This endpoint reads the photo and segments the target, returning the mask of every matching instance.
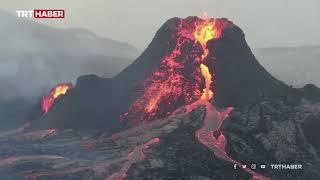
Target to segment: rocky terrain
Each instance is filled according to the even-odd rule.
[[[0,134],[0,157],[0,171],[4,178],[13,179],[100,179],[111,177],[120,172],[122,167],[129,164],[127,179],[250,179],[250,175],[240,169],[234,170],[232,164],[218,158],[207,148],[196,140],[195,131],[202,126],[205,109],[200,107],[188,114],[183,114],[183,107],[173,116],[115,134],[109,134],[102,131],[87,132],[71,130],[50,130],[32,131],[24,130],[25,132],[18,131],[10,134]],[[320,178],[319,144],[312,144],[305,135],[306,131],[303,126],[310,117],[320,118],[320,103],[312,103],[304,99],[298,102],[294,102],[284,99],[272,99],[263,101],[240,108],[236,108],[231,115],[225,122],[221,130],[226,136],[228,140],[227,150],[231,157],[245,164],[252,164],[295,163],[303,165],[303,170],[272,171],[270,167],[264,170],[258,168],[257,172],[272,179],[316,179]],[[136,147],[156,138],[160,139],[141,151],[144,156],[138,156],[133,162],[128,154],[134,151]]]

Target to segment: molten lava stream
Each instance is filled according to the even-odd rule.
[[[223,122],[234,108],[230,107],[221,113],[209,102],[214,97],[214,93],[211,89],[214,73],[211,74],[209,68],[205,65],[209,52],[207,45],[208,41],[221,37],[223,28],[227,27],[231,24],[217,20],[211,19],[202,20],[202,19],[185,20],[181,19],[175,35],[176,42],[175,47],[171,53],[164,57],[160,63],[159,67],[150,77],[145,80],[145,85],[141,91],[142,95],[130,106],[129,111],[124,115],[129,119],[135,122],[147,122],[151,120],[167,117],[171,115],[177,116],[176,111],[182,105],[176,102],[181,102],[185,105],[186,113],[190,112],[199,106],[205,106],[206,110],[206,115],[204,119],[203,127],[196,131],[196,136],[199,142],[206,146],[213,151],[216,156],[227,161],[241,165],[241,163],[237,162],[227,155],[225,148],[227,140],[223,134],[216,138],[212,135],[219,130]],[[123,167],[119,173],[114,176],[125,177],[126,172],[133,162],[143,157],[141,152],[141,147],[137,146],[134,152],[141,155],[135,156],[140,158],[133,158],[128,156],[129,160]],[[133,135],[140,129],[144,129],[146,123],[140,123],[141,128],[135,128],[124,133],[120,133],[112,137],[115,139],[120,138],[129,134]],[[253,179],[267,179],[247,168],[244,170],[252,175]],[[204,77],[205,83],[205,89],[200,88],[203,87],[202,81]],[[147,128],[154,127],[161,124],[156,123]],[[185,49],[182,47],[193,47],[190,49]]]
[[[241,163],[234,160],[228,156],[225,149],[227,142],[227,140],[223,134],[216,138],[214,137],[214,133],[219,130],[223,122],[229,115],[233,109],[232,107],[227,108],[223,113],[217,111],[215,107],[209,102],[212,98],[214,94],[210,89],[212,82],[212,76],[210,73],[209,69],[205,64],[200,64],[201,73],[205,80],[205,88],[200,99],[192,105],[186,107],[189,112],[196,107],[203,104],[206,108],[206,115],[204,120],[203,127],[197,130],[196,135],[199,142],[206,146],[213,151],[216,156],[220,158],[243,167]],[[194,34],[195,38],[201,45],[204,53],[201,59],[202,63],[208,55],[209,51],[206,46],[207,42],[212,39],[216,37],[217,31],[213,24],[204,23],[206,24],[198,26]],[[263,176],[256,173],[248,168],[243,168],[246,172],[252,175],[252,179],[257,180],[262,180],[267,178]]]
[[[62,83],[64,84],[59,84],[57,85],[50,91],[49,95],[43,97],[41,103],[41,107],[44,114],[47,114],[57,98],[62,95],[64,95],[72,88],[72,84],[68,83]]]
[[[234,160],[228,156],[225,149],[227,142],[227,140],[223,134],[222,134],[216,138],[213,134],[219,130],[224,120],[228,118],[229,114],[232,112],[233,108],[231,107],[227,108],[224,112],[220,112],[209,102],[213,96],[213,93],[210,88],[212,82],[210,73],[207,67],[202,64],[201,67],[201,72],[205,79],[206,83],[206,87],[203,91],[201,98],[196,102],[186,107],[189,112],[195,108],[201,105],[205,106],[206,110],[206,115],[204,119],[203,127],[196,131],[196,136],[199,142],[206,146],[213,151],[216,156],[229,162],[234,163],[241,167],[243,167],[241,163]],[[263,180],[268,178],[258,174],[248,168],[243,168],[246,172],[252,175],[252,179],[257,180]]]
[[[227,140],[223,134],[222,133],[216,138],[214,135],[220,128],[223,122],[229,115],[233,109],[232,107],[227,108],[224,112],[220,113],[222,112],[217,111],[215,107],[213,106],[208,102],[199,101],[201,102],[199,104],[205,105],[206,109],[206,115],[204,119],[204,126],[196,131],[196,136],[199,142],[206,146],[211,150],[212,150],[217,157],[238,165],[239,167],[243,167],[243,165],[239,162],[233,159],[229,156],[227,154],[225,149],[227,144]],[[243,170],[252,175],[252,179],[255,180],[263,180],[268,179],[268,178],[256,173],[249,168],[243,168],[245,169]]]
[[[127,176],[127,173],[132,165],[138,162],[142,161],[147,158],[146,157],[143,151],[144,150],[150,148],[148,147],[159,142],[161,140],[158,138],[154,138],[149,141],[141,145],[135,147],[132,152],[130,152],[126,158],[126,161],[122,167],[119,172],[113,174],[109,177],[104,180],[121,180]]]

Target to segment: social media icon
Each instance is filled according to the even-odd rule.
[[[265,169],[266,167],[266,165],[262,164],[264,165],[260,165],[261,170],[262,169]]]
[[[243,169],[247,168],[247,165],[242,165],[242,168],[245,168]]]
[[[251,167],[251,169],[255,170],[256,168],[256,164],[252,164]]]
[[[234,164],[234,169],[237,169],[237,164]]]

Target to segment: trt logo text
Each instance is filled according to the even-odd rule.
[[[21,18],[65,18],[65,10],[56,10],[42,9],[38,9],[36,10],[17,10],[16,12],[18,17]]]

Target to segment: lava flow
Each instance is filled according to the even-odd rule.
[[[191,110],[196,107],[203,104],[206,108],[206,115],[204,120],[203,127],[197,130],[196,135],[199,142],[206,146],[213,151],[216,156],[220,158],[243,167],[241,163],[234,160],[228,156],[225,149],[227,144],[227,140],[221,131],[218,137],[214,136],[220,129],[223,122],[229,115],[233,111],[232,107],[227,108],[224,112],[220,112],[209,102],[213,97],[214,93],[211,91],[212,77],[207,66],[201,63],[200,67],[202,75],[205,80],[205,88],[200,99],[191,105],[187,109]],[[207,41],[215,37],[212,35],[213,25],[211,28],[206,25],[201,27],[199,31],[198,29],[195,34],[195,38],[200,42],[204,50],[204,54],[202,57],[202,61],[206,58],[208,54],[208,50],[206,46]],[[246,172],[252,175],[252,179],[257,180],[262,180],[267,178],[261,175],[256,173],[248,168],[243,168]]]
[[[137,125],[138,123],[166,117],[173,113],[178,108],[196,101],[200,98],[202,94],[201,92],[205,83],[202,77],[200,67],[204,67],[205,61],[210,51],[205,47],[208,41],[220,37],[224,28],[232,25],[232,23],[223,19],[212,19],[188,18],[186,19],[180,19],[179,23],[173,31],[173,37],[169,41],[168,47],[174,47],[161,61],[159,67],[144,82],[140,91],[138,92],[142,92],[130,107],[128,112],[125,114],[125,118],[133,125]]]
[[[127,173],[132,165],[140,161],[143,161],[146,157],[143,151],[144,150],[148,149],[149,147],[150,146],[159,142],[161,140],[158,138],[154,138],[141,145],[135,146],[135,147],[132,152],[130,152],[126,158],[126,162],[124,164],[121,168],[119,172],[115,173],[109,177],[104,180],[123,180],[127,175]]]
[[[44,96],[41,101],[41,107],[45,115],[46,114],[47,114],[57,98],[62,95],[66,94],[72,87],[72,84],[68,83],[62,83],[64,84],[59,84],[54,87],[47,96]]]
[[[227,161],[241,165],[241,163],[234,160],[227,155],[225,148],[227,144],[227,140],[224,135],[220,132],[220,128],[223,122],[233,110],[232,106],[228,108],[223,112],[219,112],[210,102],[214,96],[213,87],[213,74],[205,63],[210,53],[207,47],[208,41],[219,38],[221,38],[223,29],[228,27],[230,23],[223,20],[203,19],[196,18],[194,19],[182,19],[179,24],[177,33],[175,35],[176,40],[175,47],[171,53],[164,57],[164,59],[160,62],[160,66],[145,82],[141,97],[134,102],[127,114],[127,118],[134,121],[138,120],[143,122],[159,118],[165,117],[171,114],[181,106],[185,106],[188,113],[189,112],[201,105],[206,107],[206,114],[203,127],[196,131],[196,136],[198,141],[213,151],[216,156]],[[258,174],[247,168],[243,169],[252,175],[253,179],[267,179],[263,176]],[[217,138],[214,134],[220,134]]]

